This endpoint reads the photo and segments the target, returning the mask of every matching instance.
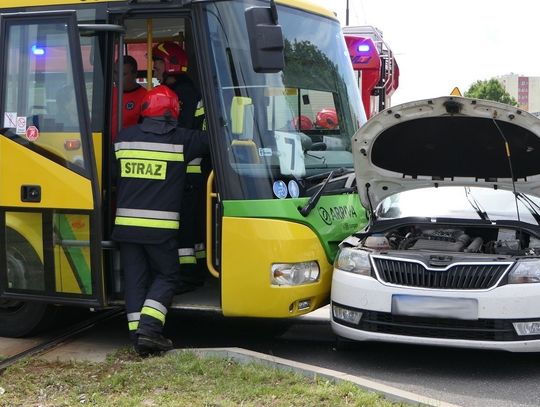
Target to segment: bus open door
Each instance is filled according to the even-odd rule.
[[[2,122],[0,141],[0,182],[2,186],[0,197],[0,290],[3,306],[0,315],[0,325],[9,327],[12,336],[24,335],[36,327],[36,319],[42,318],[48,307],[45,303],[85,305],[89,308],[103,304],[104,290],[101,255],[101,215],[100,192],[94,153],[77,23],[75,12],[62,11],[58,12],[2,14],[0,18],[0,34],[3,40],[0,46],[0,106]]]

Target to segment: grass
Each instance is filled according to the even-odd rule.
[[[102,363],[80,362],[52,362],[39,359],[31,359],[19,362],[5,370],[0,377],[0,406],[81,406],[85,405],[100,406],[193,406],[216,407],[239,406],[291,406],[298,407],[337,406],[398,406],[376,394],[367,392],[350,383],[335,384],[321,378],[312,379],[293,373],[257,364],[242,364],[226,359],[200,357],[191,352],[177,352],[158,357],[141,359],[130,348],[122,348]]]

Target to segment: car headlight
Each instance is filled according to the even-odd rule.
[[[516,265],[513,270],[509,273],[508,278],[508,283],[511,284],[534,283],[540,283],[540,260],[526,260],[524,261],[518,261]]]
[[[349,247],[344,247],[339,250],[334,263],[334,267],[344,271],[350,272],[363,275],[370,276],[371,274],[371,265],[369,257],[369,252]]]

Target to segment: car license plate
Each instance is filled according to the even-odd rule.
[[[392,306],[391,311],[393,315],[402,315],[422,317],[429,317],[446,318],[468,320],[478,320],[478,303],[476,299],[462,298],[433,297],[429,296],[393,295],[392,298]]]

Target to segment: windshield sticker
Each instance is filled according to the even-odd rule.
[[[36,126],[32,126],[34,125],[30,126],[26,129],[26,135],[25,133],[27,140],[28,140],[32,142],[36,141],[39,137],[39,131]]]
[[[27,120],[25,116],[18,116],[16,120],[16,134],[20,135],[25,134],[26,134],[26,124]]]
[[[273,185],[273,190],[274,194],[280,199],[283,199],[287,197],[287,187],[284,181],[278,180],[280,181],[275,181]]]
[[[16,128],[16,121],[17,113],[15,112],[5,112],[4,117],[4,123],[3,127],[8,128]]]
[[[270,148],[259,148],[258,151],[260,157],[267,157],[272,156],[272,149]]]
[[[294,180],[290,180],[288,183],[288,191],[291,198],[298,198],[299,196],[299,188],[298,183]]]
[[[306,172],[304,160],[304,153],[301,144],[299,134],[276,131],[274,133],[279,154],[280,171],[282,175],[292,175],[296,177],[300,177],[304,176]]]

